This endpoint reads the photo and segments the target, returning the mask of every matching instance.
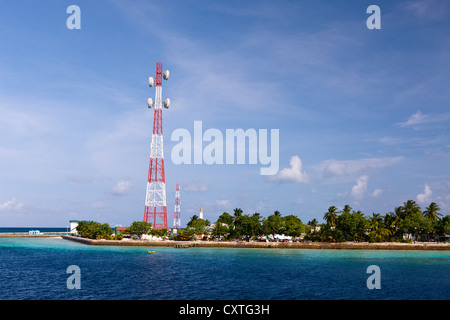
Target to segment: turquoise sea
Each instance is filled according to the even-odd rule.
[[[203,300],[347,300],[359,299],[450,300],[450,252],[434,251],[329,250],[283,249],[250,249],[194,248],[180,249],[161,247],[146,248],[140,247],[102,247],[90,246],[62,239],[0,238],[0,299],[91,300],[134,299]],[[366,270],[371,264],[380,267],[380,289],[368,289],[366,282],[370,275]],[[80,271],[80,289],[67,289],[67,280],[72,274],[67,274],[67,268],[72,265],[78,266]],[[154,249],[157,253],[147,253]]]

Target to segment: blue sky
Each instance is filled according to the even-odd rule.
[[[324,213],[331,204],[341,208],[346,204],[367,214],[389,212],[409,199],[417,201],[423,208],[433,201],[439,203],[442,214],[449,214],[450,206],[450,80],[450,4],[444,1],[408,1],[8,1],[1,1],[0,7],[0,226],[67,226],[70,219],[85,219],[124,225],[143,218],[153,112],[147,109],[146,100],[155,93],[147,84],[147,77],[154,76],[156,60],[172,72],[169,81],[163,83],[163,96],[171,99],[171,109],[163,110],[168,220],[171,227],[173,219],[175,184],[180,182],[182,227],[203,207],[205,218],[215,221],[222,212],[240,208],[246,213],[260,212],[264,217],[278,210],[284,215],[295,214],[305,222],[315,218],[321,221]],[[169,156],[177,142],[170,139],[173,130],[184,128],[193,133],[194,121],[202,120],[203,129],[280,129],[280,172],[272,177],[259,175],[260,165],[174,165]],[[81,8],[81,30],[68,30],[66,8],[73,3]],[[366,8],[374,3],[381,8],[381,30],[368,30]]]

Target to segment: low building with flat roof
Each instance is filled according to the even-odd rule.
[[[73,234],[78,235],[78,232],[76,228],[77,228],[79,221],[80,220],[71,220],[69,221],[70,225],[69,233]]]

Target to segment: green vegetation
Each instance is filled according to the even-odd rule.
[[[123,233],[126,234],[132,234],[136,235],[140,238],[142,235],[143,234],[148,234],[152,228],[152,224],[148,222],[142,221],[134,221],[131,225],[131,226],[126,229]]]
[[[282,216],[278,210],[266,218],[257,213],[251,215],[243,213],[242,209],[236,208],[233,215],[225,212],[221,215],[209,231],[213,237],[222,238],[229,240],[243,238],[254,239],[270,235],[281,234],[294,237],[303,236],[305,240],[327,242],[341,242],[345,241],[374,242],[412,241],[411,238],[422,241],[432,240],[437,236],[445,235],[450,232],[450,215],[441,218],[440,207],[433,201],[424,212],[414,200],[407,200],[403,205],[384,215],[377,213],[367,216],[360,211],[355,211],[347,204],[340,212],[336,206],[330,206],[323,216],[325,223],[321,224],[315,219],[309,221],[306,225],[295,215]],[[188,230],[188,232],[195,234],[195,230]]]
[[[209,230],[210,221],[201,219],[196,215],[195,215],[190,218],[190,220],[187,224],[187,228],[180,230],[179,230],[178,234],[173,237],[174,240],[179,240],[184,241],[191,240],[195,239],[197,235],[206,234]]]
[[[181,230],[172,238],[176,240],[191,240],[200,235],[210,234],[212,238],[229,240],[242,239],[259,239],[264,237],[273,239],[276,234],[289,236],[315,242],[341,242],[346,241],[369,242],[397,242],[417,240],[422,241],[429,241],[446,234],[450,233],[450,215],[442,216],[440,207],[434,202],[427,206],[424,212],[414,200],[408,200],[394,210],[383,215],[376,213],[367,216],[360,211],[355,211],[347,204],[340,212],[336,206],[330,206],[323,216],[325,223],[321,224],[315,219],[305,224],[296,216],[291,214],[286,216],[277,211],[267,217],[262,217],[260,213],[244,214],[242,209],[236,207],[232,215],[226,212],[220,215],[216,222],[212,224],[207,220],[200,219],[197,215],[192,216],[185,229]],[[80,221],[77,228],[79,234],[83,237],[94,239],[111,239],[113,232],[107,223],[101,224],[94,221]],[[123,233],[140,237],[144,234],[166,237],[169,231],[165,229],[153,229],[151,223],[140,221],[135,221]],[[121,239],[121,234],[114,239]]]
[[[211,235],[216,238],[223,238],[228,240],[241,238],[254,239],[270,235],[280,234],[284,234],[289,236],[298,237],[305,231],[305,226],[299,218],[293,215],[290,215],[283,217],[279,211],[276,211],[271,215],[266,218],[261,216],[260,213],[255,213],[251,215],[243,213],[242,209],[236,208],[233,216],[226,212],[219,216],[217,221],[211,231]]]
[[[93,221],[84,221],[84,220],[79,222],[77,228],[76,228],[79,234],[83,237],[91,239],[106,239],[108,240],[112,238],[113,231],[109,225],[109,224],[105,223],[101,224],[97,222]]]
[[[123,235],[113,235],[113,231],[109,224],[105,223],[102,224],[98,222],[92,221],[87,221],[83,220],[78,223],[77,230],[80,235],[85,238],[92,239],[120,240],[123,238]],[[156,236],[163,237],[168,235],[168,230],[164,229],[152,229],[152,224],[147,222],[141,221],[135,221],[122,233],[129,235],[135,235],[140,239],[143,234],[148,234]]]
[[[134,221],[124,232],[124,234],[135,235],[136,235],[140,238],[141,238],[143,234],[147,234],[159,237],[163,237],[167,236],[169,230],[165,229],[153,229],[151,223],[143,221]]]
[[[408,200],[401,206],[395,208],[393,212],[387,213],[383,216],[378,213],[374,213],[370,216],[366,216],[360,211],[355,212],[350,206],[346,205],[342,211],[338,211],[335,206],[331,206],[324,215],[324,219],[326,223],[320,226],[320,230],[313,230],[307,227],[307,233],[305,238],[314,241],[330,241],[334,242],[347,241],[389,242],[396,241],[413,241],[409,239],[404,240],[405,236],[412,236],[413,239],[424,241],[432,240],[437,236],[444,235],[450,231],[449,224],[450,220],[450,216],[448,215],[440,219],[439,206],[434,202],[429,205],[424,212],[416,202],[412,200]],[[312,228],[312,223],[308,223]]]
[[[202,234],[206,232],[206,228],[209,226],[210,222],[207,220],[200,219],[197,215],[194,215],[191,219],[187,224],[187,229],[192,229],[193,233],[196,234]]]
[[[179,230],[177,234],[173,237],[174,240],[179,241],[187,241],[192,240],[194,239],[196,234],[195,233],[193,228],[184,228],[186,229]]]

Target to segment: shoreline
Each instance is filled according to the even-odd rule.
[[[347,242],[337,243],[315,242],[240,242],[222,241],[218,242],[202,241],[183,241],[165,240],[159,241],[129,240],[125,241],[121,240],[95,240],[66,235],[63,235],[62,238],[67,240],[79,242],[89,245],[104,246],[132,246],[155,247],[173,247],[186,248],[191,247],[214,248],[249,248],[294,249],[341,249],[364,250],[429,250],[450,251],[450,243],[390,243],[386,242],[380,243],[359,243]]]
[[[67,235],[67,233],[61,232],[47,232],[43,234],[35,235],[31,235],[27,233],[23,232],[19,232],[21,233],[0,233],[0,238],[9,238],[13,237],[20,238],[60,238],[64,235]]]

